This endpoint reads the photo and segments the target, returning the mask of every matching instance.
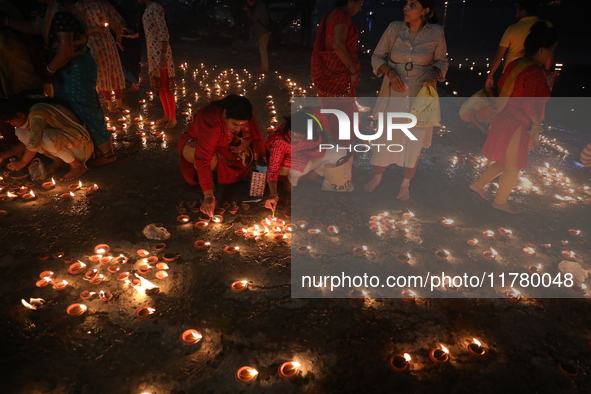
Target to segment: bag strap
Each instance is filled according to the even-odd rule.
[[[335,167],[338,167],[343,165],[347,163],[354,154],[355,153],[350,151],[348,154],[342,157],[336,162]]]

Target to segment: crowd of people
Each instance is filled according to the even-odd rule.
[[[116,158],[97,95],[101,93],[110,112],[129,110],[121,97],[127,81],[137,89],[139,70],[129,58],[121,57],[124,42],[132,43],[139,38],[137,20],[104,0],[40,0],[48,5],[44,17],[31,20],[23,17],[19,10],[6,0],[0,0],[0,32],[8,46],[19,47],[0,61],[0,81],[3,94],[21,93],[19,97],[9,96],[0,102],[0,121],[16,129],[17,145],[0,154],[0,161],[16,157],[7,167],[15,171],[23,169],[38,152],[51,158],[50,172],[66,164],[71,167],[62,180],[74,179],[86,172],[86,163],[100,165],[114,162]],[[338,166],[352,160],[349,154],[317,149],[323,143],[338,140],[336,117],[323,116],[319,108],[303,108],[278,126],[265,141],[248,98],[231,94],[201,108],[178,142],[182,175],[189,184],[199,185],[204,193],[203,212],[212,216],[215,208],[214,171],[220,184],[230,184],[249,177],[254,162],[267,162],[268,208],[275,209],[279,199],[278,182],[284,179],[286,185],[296,186],[302,177],[322,182],[325,168]],[[528,147],[535,145],[542,123],[545,102],[550,95],[546,72],[551,64],[559,36],[551,25],[535,17],[535,1],[523,0],[517,8],[518,23],[508,28],[493,59],[485,87],[460,109],[460,117],[488,135],[482,154],[495,163],[469,188],[488,200],[484,185],[500,175],[499,190],[491,206],[509,213],[519,212],[506,201],[520,171],[527,163]],[[406,0],[403,9],[403,20],[391,22],[371,55],[372,72],[383,81],[373,112],[374,120],[382,113],[411,113],[416,96],[426,95],[436,99],[436,84],[444,81],[448,70],[447,49],[443,28],[437,24],[434,0]],[[321,108],[336,108],[348,113],[357,112],[356,92],[361,66],[358,56],[358,31],[351,17],[361,11],[363,0],[337,0],[333,11],[325,15],[319,24],[311,60],[311,78],[317,90]],[[159,94],[164,114],[156,123],[168,128],[176,127],[175,72],[164,8],[153,0],[138,0],[144,7],[142,20],[145,36],[150,84]],[[408,130],[416,138],[410,139],[403,133],[382,133],[374,144],[396,144],[404,148],[396,153],[385,149],[372,151],[373,178],[363,187],[370,193],[380,186],[385,169],[393,163],[404,169],[397,198],[404,201],[410,199],[410,185],[418,165],[422,149],[431,146],[433,122],[420,122]],[[244,8],[252,22],[259,44],[261,64],[256,71],[264,72],[269,70],[267,47],[271,33],[271,20],[263,4],[256,0],[248,0]],[[43,38],[36,54],[25,41],[36,35]],[[42,92],[54,98],[35,101],[21,95]],[[496,91],[494,76],[504,56],[505,66]],[[12,64],[28,65],[15,68]]]

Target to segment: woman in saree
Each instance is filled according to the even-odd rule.
[[[552,61],[558,40],[558,35],[555,29],[548,27],[543,21],[532,25],[531,31],[524,42],[525,50],[524,57],[511,62],[505,70],[499,82],[500,94],[493,109],[494,116],[487,139],[481,153],[488,159],[495,162],[469,187],[485,200],[489,199],[484,189],[487,184],[500,175],[498,191],[492,204],[494,208],[516,215],[520,210],[507,202],[508,198],[521,170],[527,165],[529,148],[537,145],[539,133],[543,131],[542,122],[544,113],[545,103],[550,96],[550,89],[546,81],[544,65]]]
[[[78,117],[86,127],[95,146],[95,158],[88,164],[101,165],[115,161],[116,157],[112,146],[110,133],[107,129],[96,93],[96,85],[97,71],[96,62],[88,50],[86,28],[74,5],[62,3],[56,0],[38,0],[47,4],[48,8],[44,18],[33,23],[13,20],[5,16],[0,18],[0,23],[23,33],[43,35],[46,47],[45,60],[47,64],[46,71],[53,76],[54,90],[54,96],[68,103]]]
[[[87,171],[86,162],[93,153],[93,144],[87,131],[77,118],[73,112],[63,105],[46,102],[37,102],[19,96],[0,99],[0,121],[7,122],[16,128],[16,134],[20,142],[15,146],[0,154],[0,161],[16,155],[22,155],[20,159],[12,162],[7,165],[10,170],[17,171],[28,165],[38,152],[52,159],[53,163],[46,169],[46,173],[51,173],[68,163],[70,170],[60,180],[67,181],[75,179]]]

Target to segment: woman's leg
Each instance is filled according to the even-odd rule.
[[[170,93],[171,92],[167,91],[166,94],[168,114],[169,120],[165,127],[167,128],[171,128],[175,127],[177,123],[176,116],[176,106],[175,95]]]
[[[112,101],[111,92],[109,91],[102,91],[101,93],[103,96],[108,106],[108,110],[111,112],[118,112],[116,107],[113,103]]]
[[[168,71],[165,69],[160,69],[160,81],[159,96],[164,113],[164,117],[155,122],[159,124],[167,123],[172,118],[170,118],[168,102],[168,94],[169,84]]]
[[[410,168],[404,166],[403,173],[403,179],[401,183],[398,195],[397,194],[397,199],[404,201],[408,200],[410,196],[409,193],[409,189],[410,183],[413,178],[415,174],[418,163],[420,155],[419,155],[416,162],[414,167]]]
[[[381,182],[383,173],[385,172],[386,168],[386,167],[377,166],[373,165],[374,175],[371,181],[364,186],[364,189],[368,192],[372,192]]]
[[[505,168],[504,163],[498,162],[494,162],[474,183],[470,185],[470,189],[477,193],[485,200],[489,200],[488,196],[485,192],[483,188],[491,181],[497,177],[502,174]]]
[[[129,110],[130,108],[123,103],[122,96],[122,90],[120,89],[114,91],[116,103],[116,108],[119,110]]]
[[[519,175],[518,158],[519,145],[521,137],[521,130],[517,129],[512,136],[505,155],[505,169],[501,175],[499,182],[499,189],[492,205],[495,208],[503,210],[510,213],[516,214],[520,212],[519,208],[514,207],[507,203],[507,200],[516,182]]]

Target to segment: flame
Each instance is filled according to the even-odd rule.
[[[521,296],[521,292],[518,290],[514,288],[511,288],[511,290],[514,294],[515,297]]]
[[[410,211],[408,212],[411,217],[414,217],[415,216],[413,212]]]
[[[235,250],[239,250],[239,247],[237,246],[236,245]]]
[[[444,353],[449,354],[449,350],[443,345],[441,345],[441,349]]]
[[[302,365],[298,362],[295,362],[295,361],[291,363],[294,368],[298,368]]]
[[[102,299],[103,298],[105,297],[105,292],[102,290],[100,290],[99,295]]]
[[[70,195],[71,197],[75,197],[75,194],[71,191],[70,190]]]
[[[366,251],[368,250],[367,246],[363,245],[362,248],[365,252]]]
[[[250,368],[252,369],[248,369],[247,372],[249,373],[250,377],[253,377],[258,375],[258,371],[256,369]]]
[[[411,361],[411,357],[408,353],[404,353],[403,357],[404,357],[407,362],[410,362]]]
[[[482,343],[478,340],[479,339],[473,338],[473,341],[477,346],[482,347]]]
[[[446,255],[450,255],[450,252],[448,250],[444,249],[443,251]]]
[[[153,308],[148,307],[147,309],[150,314],[153,314],[156,310]]]
[[[197,333],[193,331],[190,332],[191,339],[195,340],[203,338],[201,337],[203,336],[199,333]]]
[[[495,257],[496,255],[497,257],[498,253],[495,249],[491,247],[490,250]]]
[[[6,196],[10,198],[14,198],[18,196],[17,195],[9,191],[8,191],[6,195]]]
[[[21,299],[22,304],[27,308],[32,310],[36,310],[37,308],[37,307],[29,303],[23,299]]]
[[[78,184],[81,189],[83,186],[81,181],[79,179],[79,183]]]
[[[35,193],[34,193],[31,189],[30,194],[32,197],[36,197]]]
[[[144,278],[135,273],[134,275],[140,280],[140,284],[134,287],[138,293],[142,295],[147,295],[144,293],[148,290],[150,290],[155,288],[159,288],[160,287],[156,285]]]
[[[62,283],[65,287],[66,286],[68,285],[68,282],[65,280],[63,280]]]
[[[475,238],[471,240],[475,243],[473,244],[478,244],[479,242],[479,240]]]

